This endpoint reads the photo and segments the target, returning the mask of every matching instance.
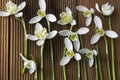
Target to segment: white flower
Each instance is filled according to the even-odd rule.
[[[114,6],[109,5],[108,1],[107,3],[102,5],[101,7],[101,11],[98,4],[96,2],[95,8],[96,6],[97,11],[101,13],[106,16],[110,16],[114,11]]]
[[[86,56],[89,60],[89,66],[92,67],[94,63],[94,55],[97,56],[97,54],[98,54],[96,50],[90,50],[86,48],[84,48],[80,50],[79,53],[83,54],[87,55]]]
[[[65,25],[70,24],[73,26],[76,25],[76,20],[74,19],[73,18],[72,12],[70,8],[68,7],[66,7],[66,11],[61,13],[60,16],[60,21],[59,19],[57,23],[61,25]]]
[[[88,9],[87,7],[83,6],[78,6],[75,8],[79,11],[83,12],[84,17],[86,17],[86,21],[85,22],[86,26],[89,26],[91,24],[92,20],[92,14],[94,14],[94,9],[92,8]]]
[[[7,2],[6,5],[7,11],[6,12],[0,11],[0,16],[6,17],[7,16],[14,15],[16,17],[22,17],[23,16],[23,12],[19,12],[24,9],[26,5],[26,2],[23,2],[19,5],[15,4],[11,1]]]
[[[115,31],[109,30],[105,30],[104,32],[102,22],[100,18],[97,16],[94,17],[94,22],[97,28],[96,30],[96,34],[92,36],[91,40],[91,44],[94,44],[98,42],[100,38],[101,37],[105,35],[111,38],[117,38],[118,36],[118,35]]]
[[[60,63],[61,66],[63,66],[67,64],[68,64],[72,57],[73,58],[74,57],[77,61],[80,60],[81,60],[81,55],[78,53],[74,53],[73,48],[72,42],[68,39],[70,38],[65,38],[64,42],[67,49],[66,54],[61,60]]]
[[[37,12],[37,16],[36,16],[31,19],[30,19],[29,23],[32,24],[36,23],[43,19],[45,17],[48,21],[53,22],[55,22],[57,20],[55,16],[56,15],[50,14],[46,14],[46,4],[45,0],[39,0],[39,4],[40,8]]]
[[[46,28],[43,28],[41,24],[37,23],[35,27],[35,32],[34,33],[35,35],[31,35],[29,34],[27,36],[28,39],[32,40],[32,41],[37,41],[37,44],[39,46],[43,45],[46,39],[51,39],[54,38],[56,35],[57,34],[57,31],[56,30],[54,30],[48,33]],[[38,41],[37,40],[38,40]]]
[[[35,72],[37,68],[36,65],[36,64],[34,60],[29,60],[25,58],[21,53],[20,55],[21,57],[24,61],[24,68],[29,69],[29,73],[31,74]]]
[[[83,28],[79,28],[76,32],[73,32],[69,30],[63,30],[58,33],[62,36],[69,36],[69,38],[73,41],[77,41],[78,39],[78,33],[80,35],[87,34],[89,31],[89,29],[85,27],[81,27]]]

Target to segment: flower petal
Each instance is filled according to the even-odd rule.
[[[67,25],[64,23],[60,20],[58,20],[57,23],[61,25]]]
[[[15,17],[22,17],[23,16],[23,12],[18,12],[20,13],[15,14]]]
[[[47,39],[51,39],[55,37],[57,35],[57,31],[55,30],[52,31],[48,34]]]
[[[84,12],[88,10],[88,8],[84,6],[78,6],[75,8],[79,11],[80,11]]]
[[[95,12],[96,11],[92,8],[90,8],[91,13],[94,14]]]
[[[98,52],[95,50],[93,50],[94,55],[97,56]]]
[[[75,50],[78,52],[80,48],[80,41],[78,40],[73,42]]]
[[[30,18],[29,24],[33,24],[38,22],[44,17],[36,16],[34,17],[31,19]]]
[[[46,11],[46,4],[45,0],[39,0],[39,5],[41,10]]]
[[[34,41],[38,40],[35,35],[27,34],[27,38],[30,40]]]
[[[61,30],[63,31],[59,31],[59,34],[62,36],[69,36],[73,34],[73,32],[69,30]]]
[[[66,7],[66,12],[67,12],[72,15],[72,12],[70,8],[68,7]]]
[[[100,38],[99,34],[96,34],[92,36],[90,43],[93,44],[97,43],[98,42]]]
[[[40,23],[36,23],[35,27],[35,31],[38,31],[42,29],[42,25]]]
[[[76,20],[74,18],[71,23],[72,26],[76,25]]]
[[[111,38],[117,38],[118,36],[118,34],[114,31],[110,30],[106,30],[105,33],[105,35]]]
[[[88,17],[87,18],[85,22],[86,26],[89,26],[91,24],[92,20],[92,15]]]
[[[98,12],[102,13],[102,12],[99,7],[98,3],[96,3],[95,6]]]
[[[0,11],[0,16],[1,16],[5,17],[10,16],[10,12],[6,12]]]
[[[86,34],[89,32],[89,29],[85,27],[81,27],[83,28],[79,28],[77,31],[77,34],[81,35]]]
[[[81,48],[83,49],[79,50],[79,53],[84,54],[89,52],[90,50],[86,48]]]
[[[36,63],[33,61],[31,61],[31,68],[29,70],[29,74],[30,74],[34,73],[37,68],[36,67]]]
[[[60,65],[63,66],[67,64],[68,64],[71,59],[70,57],[66,56],[67,57],[63,57],[60,62]]]
[[[20,53],[21,58],[22,58],[25,62],[29,60],[27,59]]]
[[[56,15],[51,14],[47,14],[46,17],[47,20],[51,22],[54,22],[58,19],[54,16]]]
[[[73,50],[73,46],[72,43],[69,38],[65,38],[64,41],[66,47],[68,51],[71,50]]]
[[[43,40],[39,40],[35,43],[39,46],[42,46],[43,45],[45,41]]]
[[[103,27],[101,19],[97,16],[94,17],[94,22],[97,28],[101,29]]]
[[[111,7],[111,9],[103,12],[104,15],[109,16],[113,13],[114,9],[114,7]]]
[[[74,58],[77,60],[81,60],[81,55],[79,53],[75,53]]]
[[[89,59],[89,66],[92,67],[94,63],[94,58],[93,57]]]
[[[17,11],[20,11],[24,9],[26,5],[26,2],[23,2],[18,6],[19,10]]]

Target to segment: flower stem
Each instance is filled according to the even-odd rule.
[[[113,80],[116,80],[115,71],[115,64],[114,61],[115,63],[114,59],[115,61],[114,56],[114,42],[112,38],[111,41],[111,46],[112,58],[112,76]],[[109,29],[111,30],[112,29],[111,20],[111,16],[109,16]]]
[[[54,62],[53,51],[52,40],[50,40],[50,47],[51,53],[51,57],[52,69],[52,80],[55,80],[54,71]],[[47,21],[48,26],[48,30],[50,33],[50,23],[51,22]]]
[[[110,64],[108,52],[108,42],[105,35],[104,37],[106,49],[106,53],[107,63],[108,74],[109,80],[112,80],[111,77]]]
[[[77,65],[78,71],[78,77],[77,75],[78,79],[79,80],[80,80],[80,63],[81,62],[77,61]]]
[[[44,76],[43,69],[43,51],[44,45],[43,45],[39,48],[41,48],[40,51],[40,57],[41,61],[40,59],[41,63],[41,80],[44,80]]]
[[[89,79],[87,77],[87,69],[86,65],[85,56],[83,60],[84,66],[84,80],[85,80]],[[81,48],[83,48],[83,44],[82,37],[81,35],[80,38]]]

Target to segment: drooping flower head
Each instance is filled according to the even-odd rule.
[[[64,42],[67,49],[66,54],[61,60],[60,63],[61,66],[63,66],[69,63],[72,57],[73,59],[73,57],[77,60],[81,60],[81,55],[79,53],[75,53],[73,50],[73,46],[72,43],[69,38],[65,38]],[[79,47],[78,46],[78,48],[79,48]]]
[[[117,38],[118,36],[118,35],[115,31],[109,30],[104,30],[103,27],[101,19],[97,16],[94,17],[94,22],[97,28],[96,27],[96,31],[95,35],[92,36],[91,41],[90,43],[93,44],[97,43],[99,41],[100,37],[104,36],[105,35],[111,38]]]
[[[39,0],[39,6],[40,8],[37,12],[37,16],[34,17],[30,19],[29,23],[32,24],[37,23],[44,18],[47,18],[45,19],[51,22],[55,22],[57,20],[55,16],[56,15],[50,14],[46,14],[46,4],[45,0]]]
[[[31,74],[35,72],[37,68],[36,65],[35,61],[33,60],[29,60],[25,58],[21,53],[20,55],[24,62],[24,67],[25,69],[29,69],[29,73]]]
[[[32,41],[37,41],[37,44],[39,46],[43,45],[46,39],[51,39],[51,38],[54,38],[56,36],[57,32],[56,30],[54,30],[48,33],[46,28],[43,27],[41,24],[37,23],[35,27],[35,32],[34,32],[34,35],[29,34],[27,35],[28,39],[32,40]],[[38,40],[38,41],[37,40]]]
[[[107,3],[102,5],[100,10],[99,6],[97,2],[95,6],[97,10],[97,11],[101,13],[105,16],[110,16],[114,11],[114,6],[109,5],[108,1]]]
[[[94,56],[97,56],[97,51],[95,50],[90,50],[86,48],[84,48],[80,50],[79,53],[84,54],[85,54],[85,55],[89,60],[89,66],[92,67],[94,63]]]
[[[68,7],[66,7],[66,11],[62,12],[60,15],[60,21],[59,19],[57,23],[61,25],[68,25],[66,24],[76,25],[76,21],[73,17],[71,9]]]
[[[23,14],[23,12],[19,12],[24,9],[26,5],[26,2],[23,2],[19,5],[16,4],[11,1],[10,1],[6,3],[6,10],[7,8],[6,12],[0,11],[0,16],[7,17],[5,16],[15,15],[15,17],[21,17]]]
[[[83,12],[84,17],[86,17],[86,21],[85,22],[86,26],[89,26],[91,24],[92,20],[92,14],[94,14],[94,9],[92,8],[88,9],[87,7],[83,6],[78,6],[75,8],[79,11]]]

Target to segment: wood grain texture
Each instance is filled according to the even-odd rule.
[[[23,53],[24,51],[24,34],[23,29],[21,23],[14,18],[14,16],[12,16],[8,18],[4,18],[0,17],[0,80],[34,80],[34,74],[30,76],[27,69],[24,75],[21,72],[21,71],[23,67],[23,62],[19,55],[19,53]],[[58,20],[59,18],[59,14],[63,11],[64,11],[67,6],[71,8],[75,17],[77,21],[77,26],[75,26],[74,31],[79,28],[85,26],[85,19],[83,16],[82,12],[79,12],[74,8],[78,5],[83,5],[89,8],[95,8],[95,3],[99,3],[101,5],[104,3],[108,2],[113,5],[115,6],[115,11],[112,16],[112,29],[116,31],[119,35],[120,33],[120,4],[119,6],[120,0],[46,0],[47,6],[47,13],[52,13],[56,15]],[[61,57],[62,59],[64,45],[63,43],[64,37],[57,35],[53,40],[54,55],[55,69],[55,80],[63,80],[63,75],[62,68],[59,64]],[[38,0],[25,0],[26,1],[27,5],[25,9],[24,10],[24,19],[26,20],[27,32],[33,34],[34,32],[34,26],[36,25],[31,25],[28,23],[30,19],[31,18],[35,16],[38,9],[39,9]],[[51,80],[51,60],[50,53],[49,40],[47,40],[45,44],[44,51],[44,74],[45,80]],[[35,57],[38,65],[38,69],[40,66],[40,49],[36,44],[35,42],[29,41],[28,42],[28,59],[31,59],[31,55]],[[120,49],[119,51],[120,45],[120,37],[118,37],[115,41],[115,67],[117,80],[119,80],[120,78]],[[105,48],[105,44],[103,39],[101,39],[99,44],[102,67],[103,74],[104,80],[108,80],[106,63]],[[77,80],[77,63],[73,58],[70,63],[66,66],[67,76],[67,80]],[[89,28],[90,29],[90,33],[84,36],[83,35],[83,39],[84,47],[87,48],[94,49],[95,47],[94,45],[90,45],[90,39],[94,33],[94,24],[91,24]],[[88,80],[95,80],[95,67],[90,68],[87,64]],[[61,26],[56,23],[51,23],[51,29],[53,30],[55,29],[59,31],[65,29],[69,29],[71,25]],[[104,28],[108,30],[108,18],[102,18],[102,16],[102,15],[97,12],[96,13],[97,15],[101,17],[103,21]],[[5,9],[5,3],[9,0],[0,0],[0,11]],[[81,80],[84,80],[83,67],[83,61],[81,61]],[[45,27],[47,28],[47,24],[44,18],[40,23]],[[18,4],[22,2],[23,0],[11,0],[14,2]],[[111,54],[111,47],[109,45],[109,54]],[[111,55],[110,56],[110,62],[111,60]],[[111,41],[108,38],[109,42]],[[86,61],[88,61],[87,58]]]

